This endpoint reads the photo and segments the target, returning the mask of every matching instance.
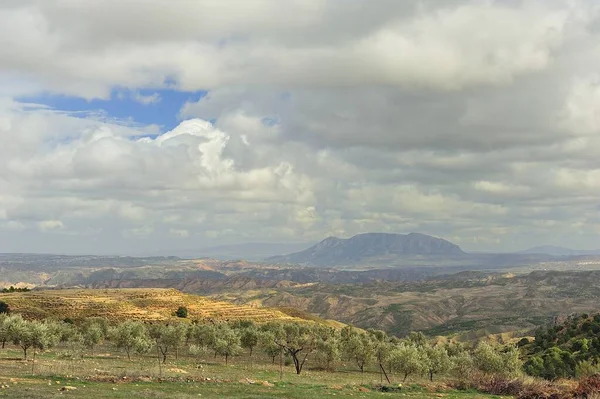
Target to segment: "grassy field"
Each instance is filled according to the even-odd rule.
[[[20,382],[11,388],[0,390],[0,397],[21,398],[27,399],[61,397],[67,396],[93,398],[246,398],[295,398],[299,399],[331,397],[350,398],[375,398],[398,397],[400,392],[403,397],[420,398],[478,399],[499,397],[470,392],[460,392],[456,391],[440,393],[428,392],[418,389],[409,389],[401,391],[388,393],[372,391],[363,392],[356,388],[341,387],[337,388],[315,385],[288,383],[276,383],[271,387],[230,383],[132,383],[115,385],[110,383],[84,383],[68,381],[62,381],[77,389],[72,391],[61,391],[60,385],[55,385],[34,379],[28,379]]]
[[[206,357],[201,360],[190,356],[183,356],[164,365],[159,369],[158,362],[151,355],[139,356],[129,362],[122,354],[105,347],[100,355],[74,360],[63,359],[61,355],[66,349],[57,348],[38,356],[32,374],[32,361],[21,361],[21,353],[15,348],[11,347],[0,352],[0,397],[20,398],[84,397],[89,399],[102,398],[294,398],[298,399],[331,397],[378,398],[393,397],[467,399],[500,398],[471,391],[453,391],[442,382],[431,384],[419,379],[399,385],[400,377],[393,377],[393,384],[384,388],[392,392],[381,392],[379,373],[372,372],[360,373],[343,364],[338,372],[325,372],[317,370],[306,370],[299,376],[293,373],[293,366],[284,366],[281,379],[278,365],[270,364],[269,359],[260,354],[235,358],[230,365],[225,366],[219,358]]]

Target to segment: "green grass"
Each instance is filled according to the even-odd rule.
[[[65,360],[60,357],[66,348],[58,348],[37,356],[33,375],[31,371],[32,362],[20,360],[22,353],[13,347],[0,351],[0,387],[8,384],[8,388],[0,388],[0,397],[22,398],[82,397],[87,399],[104,398],[283,398],[313,399],[331,397],[340,398],[379,398],[404,396],[413,398],[490,399],[498,397],[470,391],[465,392],[448,390],[443,382],[432,385],[421,379],[413,379],[399,387],[400,376],[392,376],[394,392],[381,392],[376,389],[380,382],[380,375],[372,369],[362,375],[349,364],[341,364],[338,372],[329,372],[307,369],[297,376],[293,371],[293,366],[284,366],[284,373],[280,380],[279,365],[272,365],[265,355],[258,353],[251,359],[247,356],[233,358],[229,365],[224,365],[222,359],[207,355],[199,363],[197,358],[185,355],[176,360],[172,356],[160,370],[153,355],[136,356],[129,362],[122,353],[114,352],[110,347],[104,346],[97,351],[98,355],[75,360]],[[65,386],[76,387],[74,391],[60,391]]]
[[[319,385],[278,382],[269,387],[256,384],[229,383],[215,382],[140,382],[124,383],[84,382],[76,380],[64,379],[45,380],[32,378],[12,385],[8,388],[0,390],[0,397],[21,398],[46,398],[70,396],[75,397],[85,397],[89,399],[104,398],[220,398],[284,398],[297,399],[334,397],[339,398],[375,398],[398,397],[400,393],[403,397],[418,398],[478,399],[489,398],[499,398],[498,396],[486,395],[475,392],[465,391],[428,392],[421,389],[408,387],[395,392],[361,391],[357,386],[346,386],[332,387]],[[60,390],[64,386],[76,387],[76,390],[64,392]]]

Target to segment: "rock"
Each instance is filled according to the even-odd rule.
[[[72,391],[77,390],[77,387],[71,386],[64,386],[59,389],[61,391]]]

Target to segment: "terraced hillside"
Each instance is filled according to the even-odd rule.
[[[20,313],[29,318],[37,318],[54,317],[62,319],[68,317],[74,319],[85,317],[99,316],[114,320],[134,319],[139,320],[165,320],[171,318],[174,311],[181,306],[185,306],[188,310],[188,319],[209,319],[224,320],[249,319],[259,322],[274,320],[298,320],[279,310],[243,305],[237,305],[227,302],[214,300],[195,295],[185,294],[173,289],[155,289],[80,289],[46,290],[0,294],[0,301],[8,303],[12,312]]]

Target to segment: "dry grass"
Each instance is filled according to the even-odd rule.
[[[105,317],[113,321],[128,320],[166,320],[172,318],[172,313],[180,306],[185,306],[188,310],[188,319],[208,319],[225,320],[248,319],[258,322],[263,322],[273,320],[283,320],[290,321],[299,319],[274,309],[254,307],[213,300],[195,295],[185,294],[173,289],[67,289],[63,290],[44,290],[19,293],[0,294],[0,300],[8,303],[12,312],[22,314],[27,318],[39,319],[51,317],[63,319],[67,317],[74,319],[95,316]]]

